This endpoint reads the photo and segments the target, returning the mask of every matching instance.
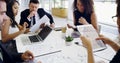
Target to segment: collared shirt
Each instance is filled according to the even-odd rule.
[[[38,22],[40,18],[38,13],[36,13],[35,18],[37,24],[37,20]]]
[[[38,13],[36,13],[35,16],[35,23],[37,23],[37,20],[38,22],[40,18]],[[31,26],[30,27],[34,26],[33,25],[33,18],[27,18],[30,22],[31,20]]]

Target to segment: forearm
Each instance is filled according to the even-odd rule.
[[[2,36],[2,42],[6,42],[15,38],[21,34],[25,33],[24,32],[23,30],[21,31],[15,32],[15,33]]]
[[[46,11],[45,13],[50,20],[50,24],[54,23],[53,17],[48,13]]]
[[[73,24],[76,25],[75,16],[73,12]]]
[[[94,63],[94,60],[92,47],[90,39],[87,38],[83,36],[79,37],[81,38],[83,45],[87,50],[88,56],[88,63]]]
[[[26,28],[25,32],[23,33],[27,33],[30,32],[29,29],[30,28]],[[19,25],[18,26],[19,30],[22,30],[23,28],[23,26]]]
[[[95,12],[93,12],[91,16],[91,23],[96,30],[98,31],[98,29],[97,18]]]
[[[113,42],[109,44],[116,52],[120,49],[120,46],[117,44]]]
[[[88,63],[94,63],[94,58],[92,48],[90,48],[87,50],[88,54]]]
[[[92,23],[93,27],[95,28],[98,33],[99,31],[97,23],[93,22],[95,23]]]

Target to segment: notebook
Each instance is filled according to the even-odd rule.
[[[24,37],[21,37],[21,38],[23,45],[32,44],[32,43],[41,42],[44,40],[45,40],[45,38],[49,35],[52,30],[49,26],[45,26],[37,35],[28,36]]]
[[[77,26],[78,30],[82,36],[88,37],[91,41],[92,47],[94,52],[102,50],[107,48],[105,44],[104,44],[102,40],[97,40],[95,39],[99,37],[99,36],[97,32],[91,24],[89,25],[83,25]]]

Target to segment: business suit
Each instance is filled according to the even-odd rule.
[[[31,23],[27,18],[30,13],[30,11],[31,10],[27,9],[21,12],[21,16],[20,23],[18,24],[23,25],[25,21],[26,22],[28,23],[28,27],[26,28],[30,28]],[[48,13],[43,10],[45,9],[39,8],[37,12],[39,14],[39,18],[41,18],[45,15],[47,15],[47,16],[50,20],[50,24],[54,23],[52,16]]]
[[[1,45],[1,42],[0,44],[0,48],[2,52],[0,53],[2,53],[3,61],[2,61],[0,57],[0,63],[10,63],[23,62],[23,60],[21,58],[22,53],[10,53],[5,50],[4,46]]]

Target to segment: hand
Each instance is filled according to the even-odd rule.
[[[79,23],[84,24],[82,25],[89,24],[86,20],[86,19],[82,17],[80,18],[79,19]]]
[[[103,40],[105,44],[106,44],[110,45],[114,43],[113,41],[106,37],[102,35],[101,34],[99,38],[96,38],[96,40]]]
[[[25,34],[31,31],[30,30],[29,27],[28,29],[27,27],[25,33],[24,31]]]
[[[34,11],[30,12],[30,13],[27,18],[31,18],[31,17],[35,16],[36,12],[37,11]]]
[[[40,61],[36,62],[39,63],[43,63]]]
[[[81,38],[83,45],[84,46],[88,49],[86,50],[91,50],[92,48],[91,42],[90,39],[86,38],[88,37],[81,36],[80,38]]]
[[[25,21],[22,27],[20,27],[20,32],[21,30],[23,34],[24,33],[26,32],[26,28],[28,25],[27,21],[26,23]]]
[[[46,23],[44,23],[40,25],[40,28],[44,28],[45,24]]]
[[[25,28],[29,25],[27,24],[29,23],[25,22],[24,21],[23,28],[27,29]]]
[[[51,26],[49,27],[54,28],[55,26],[55,24],[53,23],[49,25]]]
[[[68,24],[67,25],[68,28],[72,28],[73,30],[74,27]]]
[[[100,38],[95,39],[98,40],[103,40],[105,44],[107,44],[111,46],[116,52],[120,49],[120,46],[116,43],[108,38],[107,38],[102,35],[100,35]]]
[[[29,51],[26,51],[26,52],[22,54],[22,58],[24,61],[33,60],[34,58],[33,54]]]

